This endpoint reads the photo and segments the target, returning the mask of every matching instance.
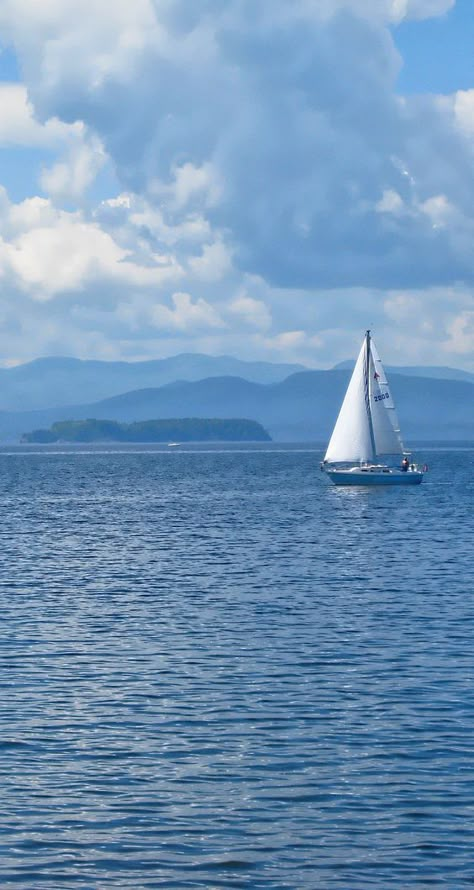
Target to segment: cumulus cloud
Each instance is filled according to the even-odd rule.
[[[457,91],[451,99],[444,99],[444,104],[453,103],[455,118],[457,123],[460,128],[469,139],[474,141],[474,89]]]
[[[200,297],[195,302],[189,293],[174,293],[172,296],[173,310],[163,306],[154,306],[152,310],[153,323],[158,327],[177,329],[186,331],[190,330],[195,331],[201,329],[225,327],[225,323],[211,305]]]
[[[73,142],[63,158],[42,170],[39,181],[44,192],[60,203],[66,201],[80,201],[106,162],[104,153],[98,140],[91,138]]]
[[[324,342],[324,337],[309,333],[305,330],[288,330],[282,331],[272,336],[268,335],[254,335],[254,341],[270,360],[275,361],[287,360],[298,362],[304,361],[310,365],[314,364],[314,360]]]
[[[265,330],[271,327],[272,319],[268,306],[261,300],[257,300],[249,296],[244,292],[235,298],[229,306],[229,310],[233,315],[238,317],[248,324],[249,327]]]
[[[405,206],[403,200],[399,194],[399,193],[392,189],[385,189],[380,200],[376,203],[375,208],[379,213],[393,213],[397,214],[403,212]]]
[[[55,209],[49,200],[37,197],[11,206],[4,191],[2,195],[3,211],[0,220],[0,273],[36,300],[48,300],[60,294],[86,289],[92,284],[103,286],[110,282],[139,287],[160,286],[165,282],[178,280],[183,273],[173,258],[163,256],[160,263],[149,265],[134,262],[127,251],[93,221],[88,221],[78,212],[73,213]]]
[[[18,83],[0,83],[0,147],[17,146],[43,148],[56,148],[69,139],[81,137],[84,127],[79,121],[73,124],[66,124],[55,118],[51,118],[43,123],[37,120],[25,86]]]
[[[189,259],[189,265],[194,274],[197,279],[211,282],[221,280],[230,271],[232,263],[231,252],[222,241],[218,240],[213,243],[204,245],[200,256]]]
[[[452,6],[451,0],[330,0],[323,2],[266,0],[251,6],[241,0],[225,4],[208,0],[197,8],[182,0],[141,0],[131,8],[126,2],[103,2],[93,14],[91,0],[44,4],[4,2],[0,20],[15,40],[29,75],[29,95],[40,118],[57,117],[71,125],[79,119],[100,138],[125,185],[168,213],[166,223],[191,209],[225,234],[235,262],[242,271],[259,274],[277,286],[434,285],[439,279],[474,278],[474,259],[465,252],[460,230],[471,229],[474,192],[471,173],[472,147],[466,127],[453,125],[454,114],[431,97],[401,100],[394,91],[401,62],[388,28],[390,22],[442,14]],[[457,226],[434,226],[424,209],[441,194],[459,211]],[[383,196],[397,195],[409,212],[402,220],[386,212]],[[58,167],[45,180],[59,187],[66,177]],[[417,188],[414,197],[396,159],[401,159]],[[467,100],[458,99],[458,113],[465,122]],[[201,270],[217,265],[203,256]]]
[[[472,355],[474,352],[474,311],[463,311],[448,324],[448,339],[443,345],[445,352],[458,355],[468,354]]]
[[[422,19],[442,15],[447,12],[454,6],[455,0],[377,0],[377,4],[370,0],[320,0],[318,11],[330,16],[336,11],[349,10],[373,20],[375,18],[386,21],[398,23],[406,19]]]
[[[167,303],[152,301],[144,294],[135,294],[118,306],[116,315],[118,320],[135,333],[141,332],[149,334],[151,329],[155,335],[159,333],[166,335],[177,334],[194,335],[227,327],[226,323],[215,308],[203,298],[194,299],[188,292],[174,292]]]
[[[402,326],[408,311],[393,294],[416,301],[463,281],[455,315],[441,314],[447,326],[470,311],[470,287],[474,282],[474,184],[472,173],[474,138],[474,89],[446,97],[397,95],[397,79],[402,63],[390,30],[401,21],[446,14],[454,0],[263,0],[259,2],[207,0],[195,5],[186,0],[104,0],[98,5],[92,0],[4,0],[0,6],[0,29],[21,57],[27,86],[5,91],[18,141],[58,145],[59,157],[41,172],[40,183],[48,201],[12,206],[4,214],[0,272],[31,299],[55,301],[64,293],[83,294],[87,312],[76,311],[76,324],[105,326],[122,342],[128,325],[143,340],[159,331],[199,337],[193,342],[217,349],[236,332],[240,346],[252,342],[256,350],[324,362],[324,354],[342,358],[351,343],[336,333],[334,313],[365,329],[367,314],[381,325]],[[61,211],[56,206],[68,200],[79,204],[108,158],[123,191],[91,210]],[[114,295],[108,317],[92,317],[87,301],[94,292]],[[0,140],[8,138],[7,116],[0,113]],[[465,343],[459,334],[447,343]]]
[[[399,22],[405,18],[418,19],[428,18],[444,14],[454,7],[455,0],[390,0],[390,15],[392,19]]]
[[[64,123],[54,116],[42,122],[35,117],[33,108],[24,85],[15,83],[0,83],[0,149],[25,148],[59,152],[60,158],[44,168],[38,175],[38,183],[42,190],[57,201],[76,201],[82,198],[106,162],[106,158],[99,139],[93,134],[87,132],[83,122]]]

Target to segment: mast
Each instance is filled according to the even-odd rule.
[[[369,378],[370,360],[370,344],[371,340],[370,335],[370,330],[367,330],[365,339],[366,341],[365,360],[364,365],[364,386],[365,400],[368,418],[370,437],[373,455],[374,460],[376,457],[376,449],[374,432],[370,401],[370,382]]]

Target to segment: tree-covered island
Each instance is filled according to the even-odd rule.
[[[120,442],[125,443],[168,442],[239,441],[271,441],[270,435],[257,421],[244,419],[214,419],[187,418],[179,419],[149,420],[127,424],[114,421],[93,419],[55,422],[49,429],[39,429],[23,435],[21,441],[27,443],[46,444],[60,442],[82,443],[99,442]]]

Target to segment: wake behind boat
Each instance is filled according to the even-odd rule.
[[[321,467],[335,485],[412,485],[421,483],[424,473],[410,460],[410,453],[404,450],[394,403],[388,385],[383,366],[369,331],[367,331]]]

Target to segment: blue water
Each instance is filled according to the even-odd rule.
[[[422,453],[432,469],[421,486],[410,489],[337,489],[319,471],[317,450],[267,449],[255,450],[49,450],[20,449],[0,452],[2,515],[0,527],[1,659],[0,784],[0,887],[5,888],[138,888],[249,888],[259,890],[473,887],[474,880],[474,581],[472,525],[474,451]]]

